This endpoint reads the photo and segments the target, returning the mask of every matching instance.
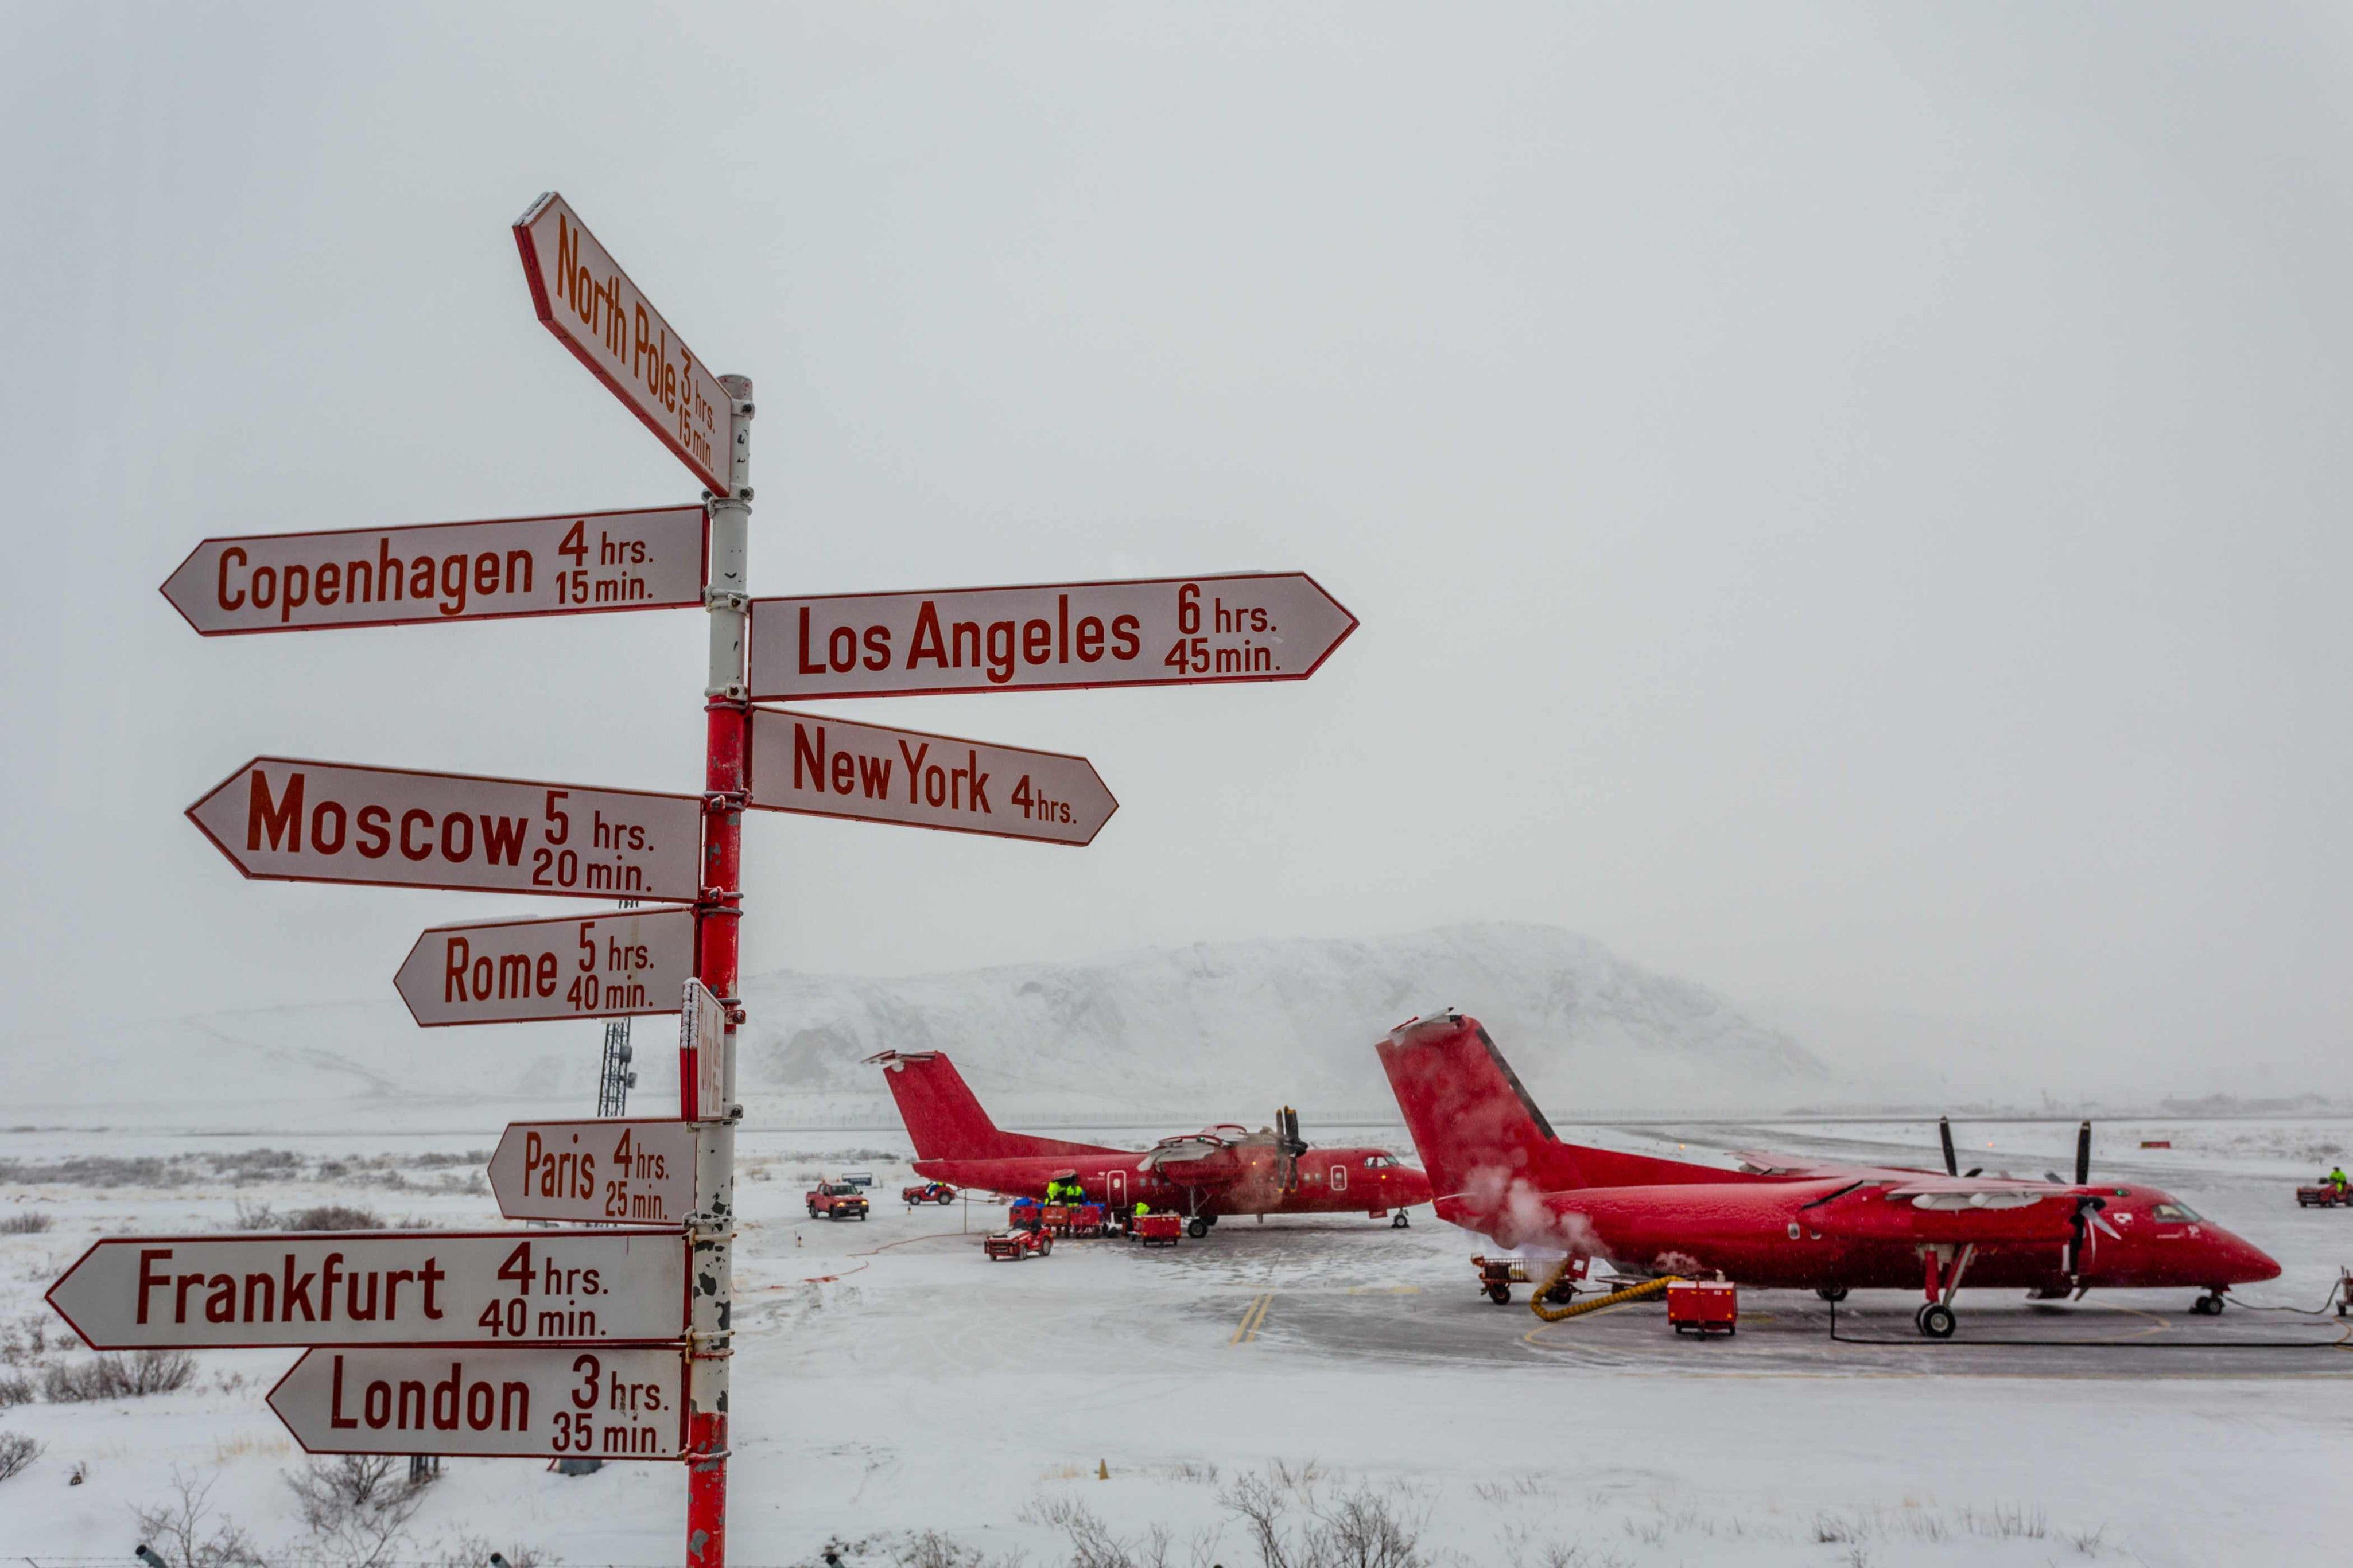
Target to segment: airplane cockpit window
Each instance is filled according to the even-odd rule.
[[[2187,1205],[2177,1203],[2162,1203],[2153,1205],[2152,1215],[2158,1220],[2179,1223],[2198,1221],[2202,1217]]]

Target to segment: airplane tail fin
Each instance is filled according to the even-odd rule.
[[[897,1104],[919,1160],[989,1159],[1101,1152],[1093,1146],[1006,1131],[997,1128],[944,1053],[886,1051],[868,1059],[885,1068],[885,1079]]]
[[[1401,1026],[1376,1047],[1439,1201],[1471,1194],[1484,1203],[1519,1180],[1542,1192],[1588,1185],[1575,1155],[1555,1136],[1552,1127],[1476,1019],[1449,1014]]]

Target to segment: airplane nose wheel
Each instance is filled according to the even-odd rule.
[[[1843,1286],[1818,1287],[1816,1292],[1819,1298],[1829,1302],[1841,1301],[1847,1298],[1849,1292],[1847,1288]]]
[[[1409,1228],[1409,1217],[1405,1211],[1400,1210],[1394,1215],[1391,1225],[1391,1228]]]
[[[2224,1299],[2218,1293],[2209,1293],[2194,1301],[2191,1310],[2196,1315],[2220,1316],[2224,1309]]]
[[[1930,1302],[1923,1306],[1915,1315],[1915,1325],[1924,1336],[1940,1340],[1950,1339],[1957,1326],[1957,1316],[1950,1308],[1939,1302]]]

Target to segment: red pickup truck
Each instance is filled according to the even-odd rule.
[[[830,1220],[854,1218],[863,1221],[869,1217],[869,1202],[862,1189],[844,1182],[820,1181],[819,1184],[806,1194],[808,1216],[813,1219],[821,1216]]]

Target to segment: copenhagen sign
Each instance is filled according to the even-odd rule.
[[[216,538],[203,541],[162,585],[162,593],[200,635],[212,636],[699,606],[704,584],[707,520],[700,505],[423,525],[387,529]]]

